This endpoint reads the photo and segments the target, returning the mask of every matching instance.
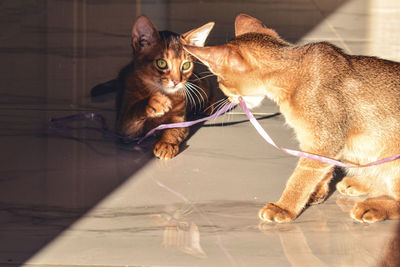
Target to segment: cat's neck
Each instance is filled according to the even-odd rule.
[[[301,64],[303,56],[302,50],[282,48],[282,54],[266,61],[265,64],[260,64],[259,67],[260,75],[265,95],[279,105],[289,100],[292,94],[294,94],[302,77],[302,73],[306,71]]]

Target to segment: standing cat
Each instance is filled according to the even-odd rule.
[[[117,98],[117,117],[116,128],[120,134],[131,137],[136,137],[145,133],[155,127],[165,123],[175,123],[185,121],[186,111],[186,106],[199,104],[205,106],[209,103],[199,103],[208,101],[210,92],[206,86],[193,72],[194,64],[192,56],[183,49],[182,43],[199,46],[203,46],[208,35],[215,23],[209,23],[200,28],[193,30],[181,35],[168,31],[157,31],[155,27],[147,17],[141,16],[133,23],[132,33],[133,61],[119,73],[118,81],[120,89]],[[179,146],[189,134],[189,128],[175,128],[162,131],[160,138],[154,147],[153,151],[156,156],[163,159],[169,159],[175,156],[179,151]]]
[[[338,48],[325,42],[296,46],[281,39],[275,31],[266,27],[258,19],[242,14],[236,17],[235,26],[236,38],[228,44],[214,47],[203,47],[185,46],[185,49],[207,65],[218,78],[220,89],[236,104],[240,95],[250,107],[258,105],[266,95],[278,105],[288,124],[294,129],[302,150],[356,164],[363,164],[400,153],[400,64],[374,57],[348,55]],[[372,197],[355,204],[351,212],[351,217],[360,222],[372,222],[400,218],[400,161],[394,161],[373,167],[348,169],[346,177],[336,185],[340,193],[352,196],[371,195]],[[279,201],[267,204],[258,214],[263,221],[288,222],[296,218],[307,204],[317,204],[322,202],[327,196],[334,166],[301,157],[296,168],[290,177]]]

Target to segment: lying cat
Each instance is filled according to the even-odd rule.
[[[400,64],[374,57],[348,55],[338,48],[326,42],[315,43],[298,46],[289,43],[280,38],[274,30],[268,28],[255,18],[243,14],[236,16],[235,27],[236,38],[227,44],[213,47],[184,46],[186,50],[203,62],[218,78],[220,88],[231,101],[237,103],[239,96],[243,97],[248,106],[259,105],[266,95],[278,105],[288,124],[293,127],[303,151],[338,159],[348,163],[363,164],[400,153]],[[360,222],[372,222],[400,218],[400,161],[394,161],[373,167],[348,169],[346,177],[336,185],[340,193],[352,196],[371,195],[372,197],[356,204],[351,212],[351,217]],[[266,204],[259,212],[260,218],[265,221],[288,222],[296,218],[308,204],[319,204],[327,197],[334,166],[316,161],[302,158],[288,181],[285,189],[278,202]]]
[[[135,21],[132,28],[133,61],[122,70],[117,80],[119,90],[117,98],[117,120],[116,127],[118,132],[125,136],[136,137],[141,135],[161,124],[181,122],[185,121],[186,111],[196,104],[204,109],[208,106],[212,92],[202,80],[194,74],[194,58],[183,49],[182,43],[199,46],[203,46],[208,35],[215,23],[210,23],[181,35],[168,31],[162,31],[158,32],[150,20],[144,16],[140,16]],[[179,146],[189,134],[189,128],[173,128],[162,131],[160,138],[154,147],[153,151],[156,156],[162,159],[169,159],[175,156],[179,151]],[[97,93],[92,91],[92,95]]]

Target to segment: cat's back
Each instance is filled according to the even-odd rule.
[[[312,62],[317,62],[323,66],[334,66],[339,71],[349,71],[353,70],[366,73],[371,72],[382,73],[387,72],[391,74],[400,74],[400,63],[372,56],[354,55],[347,54],[340,48],[328,42],[318,42],[304,45],[298,48],[304,53],[304,58],[313,58]]]
[[[320,42],[307,45],[302,48],[304,51],[307,64],[311,71],[319,74],[324,80],[342,87],[343,90],[355,90],[360,94],[371,94],[394,93],[400,97],[400,63],[375,57],[369,56],[351,55],[347,54],[341,49],[327,42]]]
[[[384,117],[396,117],[397,124],[400,124],[400,63],[375,57],[365,56],[350,56],[349,59],[351,63],[351,75],[349,76],[353,82],[348,84],[344,89],[348,95],[350,97],[355,108],[366,109],[370,113]]]
[[[364,82],[365,86],[371,87],[370,86],[390,89],[390,91],[398,91],[400,94],[400,63],[396,62],[375,57],[363,56],[352,56],[351,60],[355,75],[359,76]]]
[[[352,55],[347,54],[339,48],[327,42],[320,42],[306,45],[302,47],[304,55],[303,58],[303,66],[306,70],[304,75],[306,83],[306,87],[302,91],[304,95],[309,95],[308,102],[329,102],[331,106],[336,106],[331,103],[335,102],[337,107],[341,107],[348,117],[353,119],[356,124],[362,121],[368,121],[372,123],[378,119],[382,125],[383,118],[390,118],[391,122],[387,126],[395,121],[398,126],[395,127],[400,129],[400,63],[375,57]],[[318,107],[318,103],[314,105]]]
[[[352,55],[346,54],[340,49],[330,44],[331,49],[329,53],[336,53],[333,65],[337,74],[334,84],[337,86],[348,109],[347,111],[357,124],[360,124],[369,121],[369,126],[374,125],[374,129],[382,128],[389,129],[400,129],[400,63],[372,56]],[[326,53],[324,57],[329,58]]]

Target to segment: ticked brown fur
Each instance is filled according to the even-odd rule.
[[[158,31],[148,18],[141,15],[134,23],[132,29],[133,61],[121,71],[118,80],[120,84],[120,90],[117,99],[117,120],[116,127],[118,132],[124,136],[137,137],[164,123],[176,123],[185,121],[187,109],[191,109],[197,100],[200,107],[205,108],[209,103],[210,91],[204,82],[193,74],[194,58],[182,48],[182,44],[187,44],[203,46],[206,39],[214,24],[210,23],[181,35],[168,31]],[[179,151],[179,146],[189,134],[189,128],[175,128],[162,131],[161,136],[155,145],[153,151],[156,156],[163,159],[169,159],[175,156]]]
[[[227,44],[219,46],[201,48],[190,46],[184,48],[209,67],[212,72],[218,76],[219,86],[232,102],[237,102],[241,95],[249,106],[258,105],[266,95],[278,105],[288,124],[294,129],[302,150],[356,164],[363,164],[400,153],[400,64],[374,57],[348,55],[338,48],[325,42],[296,46],[281,39],[275,31],[264,26],[259,20],[240,13],[235,20],[236,38]],[[370,195],[371,197],[355,205],[351,212],[351,217],[360,222],[374,222],[383,220],[400,218],[400,160],[372,167],[349,169],[345,178],[337,184],[338,191],[343,194],[353,196]],[[287,183],[286,187],[280,199],[274,203],[268,203],[258,214],[263,221],[288,222],[296,218],[307,204],[317,204],[323,202],[327,195],[334,167],[317,161],[301,158]]]

